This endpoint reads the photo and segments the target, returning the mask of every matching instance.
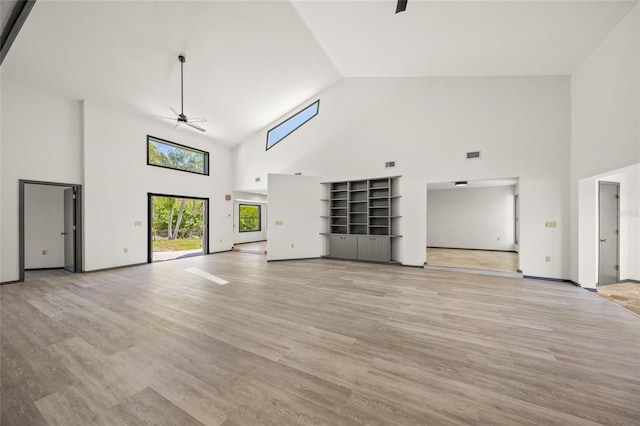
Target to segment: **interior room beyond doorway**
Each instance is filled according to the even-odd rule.
[[[511,272],[517,272],[518,266],[518,253],[514,252],[483,250],[454,249],[448,248],[437,248],[427,247],[427,253],[428,265],[433,266],[456,268],[484,270],[488,271]]]
[[[467,181],[454,181],[427,184],[427,243],[426,266],[479,270],[515,273],[519,271],[519,238],[518,177]]]

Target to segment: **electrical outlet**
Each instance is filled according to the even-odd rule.
[[[283,225],[283,221],[280,220],[276,220],[275,223],[275,225],[279,225],[277,226]]]
[[[137,227],[142,226],[142,221],[135,221],[134,223],[134,227],[135,226]]]
[[[42,250],[42,255],[47,255],[47,250],[45,249]]]
[[[123,252],[124,250],[124,253],[128,253],[128,248],[124,248]]]
[[[551,257],[549,256],[545,256],[545,262],[549,263],[551,261]]]

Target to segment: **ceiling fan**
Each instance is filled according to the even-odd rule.
[[[179,55],[178,58],[180,62],[181,66],[181,110],[179,114],[174,108],[168,107],[175,115],[175,117],[170,117],[160,116],[154,115],[154,117],[172,120],[176,120],[176,124],[175,128],[180,128],[181,125],[186,125],[205,133],[206,129],[192,123],[203,122],[207,122],[206,118],[188,118],[184,113],[184,85],[183,70],[183,66],[186,60],[184,55]]]

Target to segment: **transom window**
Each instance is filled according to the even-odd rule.
[[[147,164],[149,165],[205,175],[209,175],[209,152],[199,150],[151,136],[147,136]]]
[[[268,150],[280,141],[303,125],[318,114],[319,110],[319,100],[318,100],[302,110],[271,129],[267,133],[267,137],[266,150]]]

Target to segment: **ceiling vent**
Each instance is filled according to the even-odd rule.
[[[391,162],[386,162],[385,165],[386,168],[391,168],[395,167],[395,161],[389,161]]]
[[[261,181],[261,178],[260,177],[256,177],[255,180],[256,184],[257,183]]]
[[[466,158],[469,159],[479,159],[480,157],[480,151],[475,151],[471,152],[467,152],[466,154]]]

